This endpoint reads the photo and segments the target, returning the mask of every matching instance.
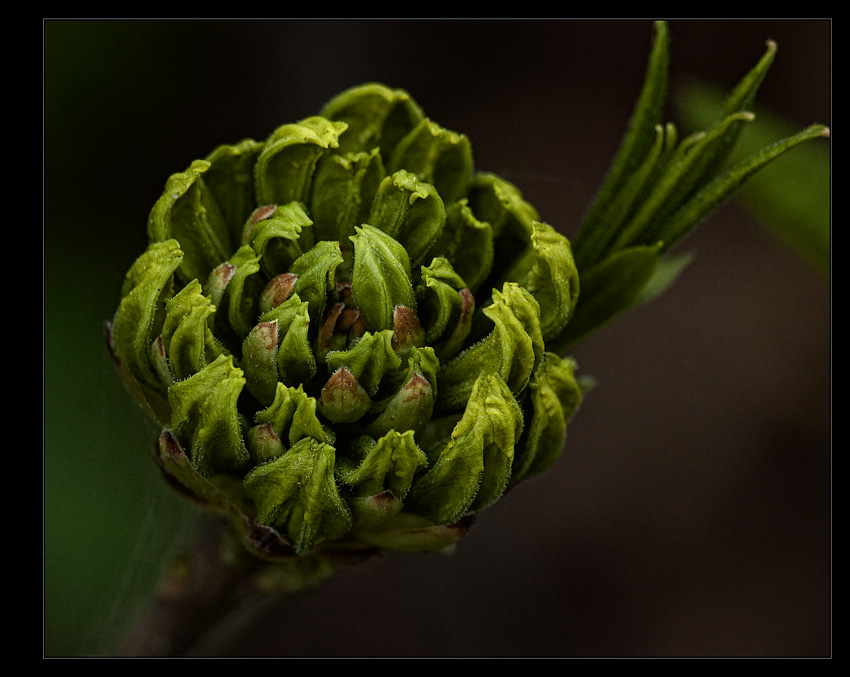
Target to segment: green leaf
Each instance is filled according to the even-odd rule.
[[[617,227],[617,220],[611,218],[611,212],[618,208],[616,197],[635,174],[640,171],[657,140],[657,126],[660,122],[666,98],[669,63],[669,35],[666,23],[658,20],[655,24],[655,37],[642,90],[634,110],[628,129],[608,174],[573,242],[573,249],[577,265],[580,271],[600,260],[606,244],[612,240]]]
[[[618,315],[635,305],[641,299],[643,290],[655,273],[660,259],[660,254],[663,244],[652,246],[638,246],[618,251],[596,266],[582,273],[581,281],[582,291],[572,318],[564,331],[548,348],[556,352],[561,352],[600,328]]]
[[[743,185],[736,196],[763,224],[825,273],[829,271],[831,210],[830,191],[830,148],[821,144],[804,144],[765,167]],[[743,131],[730,160],[734,165],[778,139],[791,137],[796,132],[792,124],[773,113],[758,108],[756,120]],[[690,85],[677,100],[679,109],[685,120],[694,128],[710,124],[715,112],[723,106],[723,94],[715,88],[705,85]]]
[[[706,217],[717,207],[724,202],[735,192],[753,175],[774,160],[798,145],[815,138],[828,136],[830,130],[822,125],[812,125],[800,132],[777,142],[749,156],[714,180],[679,209],[673,217],[666,223],[659,235],[671,243],[675,242]]]

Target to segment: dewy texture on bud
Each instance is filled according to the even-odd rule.
[[[468,137],[440,127],[403,91],[372,83],[346,91],[327,104],[321,115],[280,127],[264,142],[247,141],[221,147],[169,179],[148,220],[149,247],[129,271],[111,333],[113,350],[129,385],[164,427],[157,456],[164,471],[199,501],[229,516],[251,551],[265,559],[337,548],[437,549],[449,546],[466,532],[470,515],[496,501],[508,487],[551,466],[563,445],[568,420],[582,399],[572,361],[546,352],[546,342],[562,332],[579,295],[579,279],[567,238],[542,221],[513,185],[494,175],[475,171]]]

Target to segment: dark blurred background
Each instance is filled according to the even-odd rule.
[[[452,556],[391,554],[342,571],[325,586],[266,611],[239,636],[220,643],[224,654],[271,656],[824,656],[830,655],[830,286],[827,278],[773,237],[736,203],[729,203],[682,244],[697,257],[671,291],[591,338],[573,352],[583,372],[599,381],[573,421],[564,453],[553,471],[519,487],[485,512]],[[277,125],[315,114],[332,94],[363,81],[378,81],[408,90],[434,120],[471,138],[477,167],[501,174],[518,185],[547,221],[571,237],[616,151],[640,87],[653,33],[651,21],[288,21],[48,21],[44,22],[45,342],[44,653],[49,656],[106,654],[192,512],[163,488],[149,456],[158,431],[145,421],[115,376],[104,346],[104,322],[113,315],[125,271],[145,246],[146,215],[169,176],[222,143],[267,136]],[[672,21],[672,92],[695,77],[729,89],[761,57],[768,37],[779,42],[778,56],[758,100],[797,126],[830,122],[830,21]]]

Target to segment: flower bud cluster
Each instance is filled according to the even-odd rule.
[[[582,398],[572,361],[547,351],[547,345],[564,331],[579,294],[578,276],[568,239],[542,221],[513,185],[498,176],[474,170],[469,140],[432,122],[406,92],[373,83],[348,90],[329,102],[320,115],[278,128],[267,139],[222,146],[170,178],[149,216],[149,246],[128,272],[111,332],[111,346],[127,383],[164,428],[156,457],[169,478],[199,501],[230,516],[251,551],[269,560],[336,546],[426,550],[447,547],[463,534],[472,514],[493,503],[514,483],[548,469],[562,450],[568,420]]]

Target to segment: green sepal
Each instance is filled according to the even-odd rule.
[[[150,363],[151,345],[155,337],[159,335],[163,320],[165,300],[171,295],[173,287],[173,276],[183,259],[183,253],[177,241],[172,239],[161,242],[151,243],[143,254],[132,265],[126,276],[122,290],[122,298],[113,322],[112,337],[114,350],[123,370],[143,388],[152,388],[162,394],[162,388],[158,373]]]
[[[316,399],[306,394],[301,386],[294,388],[286,386],[278,381],[276,388],[274,400],[270,406],[256,414],[255,421],[258,425],[271,424],[275,434],[282,440],[286,440],[291,447],[302,439],[309,438],[330,444],[334,444],[334,435],[322,425],[316,414],[317,408],[317,403]]]
[[[338,242],[326,241],[321,241],[297,259],[289,269],[289,273],[298,277],[291,291],[308,303],[309,316],[316,327],[323,317],[329,293],[335,289],[336,268],[343,263],[343,257]]]
[[[469,205],[466,198],[452,204],[447,208],[445,225],[439,238],[429,252],[428,257],[444,257],[450,261],[454,269],[463,279],[470,290],[475,293],[492,272],[494,258],[494,245],[492,228],[489,223],[478,220]]]
[[[367,332],[348,349],[341,351],[332,351],[327,354],[326,361],[329,370],[333,373],[344,366],[353,375],[371,398],[376,394],[384,376],[397,370],[401,367],[401,359],[392,347],[393,334],[392,330],[384,330],[374,333]]]
[[[522,440],[516,450],[510,484],[514,484],[529,477],[542,473],[554,464],[562,451],[566,437],[568,422],[582,401],[582,390],[574,375],[576,365],[574,360],[547,352],[529,382],[526,423]]]
[[[326,104],[321,113],[326,118],[345,122],[349,127],[339,140],[339,153],[369,151],[378,147],[384,159],[389,158],[398,142],[410,132],[424,117],[421,109],[408,93],[400,89],[393,89],[377,83],[370,83],[349,89],[339,94]]]
[[[245,139],[234,145],[220,145],[204,159],[211,164],[203,176],[203,181],[209,189],[219,207],[229,235],[230,248],[235,249],[239,246],[244,224],[254,209],[255,192],[254,179],[254,166],[264,144],[251,139]]]
[[[579,296],[579,275],[574,263],[569,240],[547,224],[534,221],[531,236],[531,243],[526,252],[506,275],[506,280],[516,282],[533,294],[540,306],[541,330],[544,340],[548,341],[558,335],[565,327]]]
[[[469,139],[464,135],[447,130],[427,118],[423,118],[415,128],[399,141],[388,163],[388,170],[392,172],[403,169],[415,174],[422,180],[434,186],[445,203],[449,204],[465,196],[469,187],[473,171],[473,161]]]
[[[659,264],[663,243],[652,246],[638,246],[618,251],[596,266],[582,273],[581,282],[581,296],[571,319],[564,332],[548,345],[550,350],[560,352],[592,333],[621,313],[636,305],[643,297],[643,290],[655,274]]]
[[[215,199],[205,185],[201,177],[210,167],[210,162],[196,159],[185,172],[174,174],[167,180],[164,191],[151,210],[148,220],[148,237],[151,242],[161,242],[172,238],[178,240],[185,255],[177,273],[183,285],[194,279],[206,279],[214,267],[227,258],[231,250],[230,235]]]
[[[252,460],[244,441],[237,409],[237,401],[245,384],[242,370],[233,365],[232,357],[222,355],[199,372],[184,380],[176,382],[168,391],[168,399],[172,414],[171,428],[181,442],[183,448],[188,449],[192,464],[198,474],[207,477],[218,474],[239,474],[245,471]]]
[[[339,539],[350,530],[352,521],[350,510],[339,494],[334,477],[335,451],[332,446],[311,438],[304,438],[281,456],[253,469],[244,479],[244,487],[257,507],[257,523],[270,526],[285,534],[297,553],[304,554],[323,541]]]
[[[347,242],[349,237],[354,234],[356,226],[369,221],[369,215],[374,197],[386,173],[378,149],[374,148],[369,152],[324,155],[318,164],[314,177],[310,205],[311,216],[315,222],[316,239]]]
[[[344,123],[331,121],[319,116],[305,118],[300,123],[283,125],[271,134],[257,160],[255,167],[256,196],[258,205],[278,205],[298,202],[307,203],[310,195],[310,188],[317,161],[327,150],[337,148],[339,144],[339,137],[348,126]]]
[[[198,372],[224,352],[217,342],[209,324],[209,318],[214,315],[215,309],[208,297],[204,295],[200,283],[194,279],[166,303],[166,313],[161,333],[173,380],[182,380]]]
[[[520,437],[523,426],[522,411],[508,386],[498,373],[481,373],[475,380],[463,416],[454,428],[450,440],[433,465],[413,486],[405,502],[405,509],[438,524],[447,524],[455,521],[469,511],[480,510],[501,497],[509,481],[515,446]]]
[[[493,303],[482,310],[483,314],[493,322],[493,329],[486,337],[461,353],[442,367],[440,375],[440,388],[438,407],[442,410],[464,407],[478,374],[499,374],[513,393],[518,394],[526,387],[544,352],[544,345],[540,327],[539,305],[530,292],[515,283],[505,283],[501,292],[493,289]]]
[[[440,195],[433,185],[422,181],[414,174],[402,169],[383,179],[376,192],[369,216],[366,222],[384,232],[397,241],[405,248],[412,266],[418,265],[441,233],[446,219],[446,210]]]
[[[356,497],[369,497],[378,495],[385,491],[391,491],[394,497],[402,500],[407,496],[416,473],[421,469],[427,467],[427,459],[416,443],[413,431],[403,431],[391,430],[376,440],[367,436],[361,437],[353,444],[352,456],[339,459],[336,471],[337,480],[352,488]]]
[[[365,321],[370,332],[392,329],[394,309],[398,304],[416,310],[416,304],[410,274],[410,262],[407,252],[399,242],[374,226],[364,224],[356,229],[356,234],[350,238],[354,244],[354,261],[351,286],[356,304]]]
[[[260,258],[261,267],[269,278],[286,272],[295,261],[313,246],[313,234],[310,227],[314,224],[300,203],[294,202],[285,205],[273,206],[258,209],[246,223],[243,231],[242,244],[249,244]]]

